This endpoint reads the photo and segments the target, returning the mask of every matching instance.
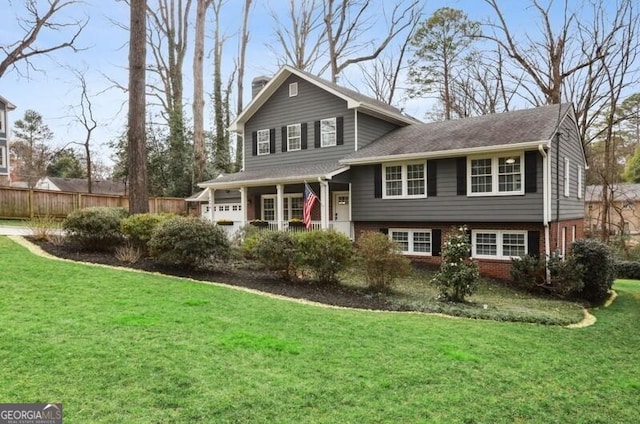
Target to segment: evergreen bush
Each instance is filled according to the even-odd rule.
[[[471,247],[470,238],[467,232],[467,228],[463,226],[458,228],[452,227],[449,232],[446,240],[443,245],[441,267],[432,280],[439,289],[441,296],[448,300],[456,302],[460,302],[464,301],[466,296],[471,295],[475,290],[480,277],[477,264],[470,257],[470,251]]]
[[[322,283],[337,282],[337,274],[348,266],[351,261],[353,253],[352,241],[347,236],[332,230],[329,231],[309,231],[297,233],[301,263],[312,271],[316,279]]]
[[[576,260],[582,267],[584,271],[583,277],[584,287],[580,293],[580,297],[596,305],[600,305],[607,299],[615,277],[615,265],[611,251],[606,244],[594,239],[584,239],[573,242],[572,249],[572,253]]]
[[[400,251],[397,244],[391,240],[387,235],[376,232],[364,232],[360,237],[357,243],[357,259],[360,267],[364,272],[369,288],[380,291],[385,291],[391,288],[397,278],[405,276],[409,273],[411,268],[410,263],[403,255]]]
[[[123,236],[120,229],[120,222],[128,216],[128,212],[122,208],[93,207],[74,211],[67,216],[62,225],[66,235],[66,240],[87,250],[110,250],[123,242]]]

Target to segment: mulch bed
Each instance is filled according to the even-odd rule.
[[[186,277],[202,281],[223,283],[234,286],[239,286],[297,299],[303,299],[328,305],[360,309],[381,310],[407,310],[401,306],[389,302],[384,294],[372,292],[367,290],[354,288],[338,284],[320,284],[316,282],[304,280],[292,281],[283,280],[271,272],[249,266],[245,263],[230,263],[222,265],[210,270],[192,270],[162,266],[149,258],[141,259],[133,264],[118,260],[111,252],[87,252],[76,247],[64,245],[59,246],[29,238],[29,241],[37,245],[46,252],[54,256],[75,261],[102,264],[120,267],[124,267],[182,277]]]

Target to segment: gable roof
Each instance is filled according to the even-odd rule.
[[[392,160],[401,160],[428,156],[433,157],[463,155],[507,148],[521,148],[550,141],[559,125],[568,113],[573,113],[573,105],[568,103],[522,110],[440,122],[415,124],[397,129],[383,136],[367,146],[340,161],[345,164],[361,164]]]
[[[244,123],[250,119],[264,104],[287,79],[289,76],[294,75],[346,101],[348,109],[357,109],[379,118],[403,125],[413,124],[421,121],[406,115],[396,108],[385,103],[359,93],[355,91],[338,85],[319,77],[286,65],[278,71],[252,100],[248,106],[242,111],[230,125],[230,131],[236,131],[242,133],[244,129]]]
[[[52,177],[46,177],[45,181],[47,179],[61,191],[66,192],[87,193],[87,179]],[[126,187],[123,182],[117,182],[106,180],[101,181],[92,181],[92,194],[125,195]]]
[[[0,94],[0,102],[4,103],[5,105],[7,110],[12,110],[16,109],[16,106],[14,105],[8,100],[2,96]]]
[[[217,189],[234,188],[238,188],[244,186],[259,186],[267,184],[291,183],[295,183],[307,181],[314,181],[319,178],[330,179],[334,176],[348,170],[348,166],[342,165],[335,161],[329,161],[325,162],[318,162],[310,164],[300,164],[289,166],[267,167],[223,175],[215,179],[197,184],[201,188],[212,187]]]

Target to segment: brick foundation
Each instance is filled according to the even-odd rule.
[[[568,220],[556,222],[552,222],[550,225],[549,233],[550,239],[550,252],[562,253],[563,239],[563,228],[564,230],[564,239],[565,253],[570,254],[571,245],[573,241],[584,238],[584,219],[575,219],[573,220]],[[573,234],[575,226],[575,240]]]
[[[378,232],[382,229],[394,228],[429,229],[440,229],[442,233],[442,241],[446,239],[447,233],[452,226],[459,226],[464,224],[451,222],[447,223],[405,222],[354,222],[356,242],[364,231],[373,231]],[[480,229],[505,230],[540,231],[539,244],[539,250],[541,257],[545,255],[544,234],[544,226],[540,223],[475,223],[466,225],[471,229],[476,230]],[[481,275],[500,280],[510,280],[511,260],[493,259],[476,259]],[[566,250],[568,251],[573,233],[573,226],[575,226],[575,238],[579,239],[584,237],[584,219],[560,221],[560,228],[566,227]],[[411,260],[440,266],[441,256],[408,256]],[[553,222],[550,227],[550,239],[551,252],[555,246],[555,237],[558,226]]]

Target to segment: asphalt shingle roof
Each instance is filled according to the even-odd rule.
[[[610,190],[613,195],[614,200],[619,201],[627,200],[632,201],[636,201],[640,200],[640,184],[623,183],[619,184],[615,184],[611,185]],[[602,199],[602,185],[590,185],[586,187],[585,202],[600,202]]]
[[[62,192],[68,192],[87,193],[87,179],[49,177],[49,180],[59,188]],[[102,181],[92,181],[92,194],[124,195],[126,185],[122,182],[117,182],[104,180]]]
[[[537,108],[433,123],[417,123],[393,131],[344,159],[345,164],[352,160],[385,157],[463,149],[508,145],[510,144],[548,140],[552,137],[559,123],[571,108],[571,104],[545,106]]]
[[[206,186],[212,184],[221,185],[225,184],[232,185],[235,183],[243,183],[282,179],[295,179],[301,182],[305,180],[314,180],[345,168],[346,167],[335,161],[319,162],[311,164],[306,164],[290,166],[270,167],[261,168],[230,174],[223,175],[217,178],[201,183],[201,186]]]

